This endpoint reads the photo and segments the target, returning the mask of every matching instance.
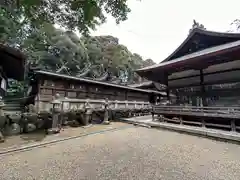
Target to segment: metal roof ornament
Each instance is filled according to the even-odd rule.
[[[189,33],[193,32],[191,31],[197,28],[199,29],[206,30],[206,29],[203,24],[198,23],[196,20],[193,20],[193,24],[191,30],[190,28]]]

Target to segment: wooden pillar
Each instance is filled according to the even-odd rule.
[[[231,122],[231,130],[235,132],[236,130],[236,126],[235,119],[232,119]]]
[[[90,90],[89,86],[86,85],[85,87],[86,93],[85,97],[86,95],[86,98],[91,98],[89,96]]]
[[[180,99],[178,90],[175,91],[176,99],[176,104],[180,104]]]
[[[128,91],[126,89],[124,96],[126,97],[123,99],[128,100]]]
[[[203,69],[200,69],[200,79],[201,93],[202,102],[203,106],[207,106],[205,94],[205,90],[204,81]]]
[[[168,83],[168,74],[166,74],[165,81],[166,86],[166,90],[167,100],[171,101],[170,100],[170,93]]]

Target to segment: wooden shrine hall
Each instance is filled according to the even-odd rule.
[[[168,57],[159,64],[137,70],[137,73],[141,76],[155,82],[166,85],[166,92],[169,99],[170,99],[170,91],[177,95],[176,103],[178,104],[185,103],[193,105],[201,105],[205,106],[212,105],[217,105],[217,100],[220,104],[225,102],[220,100],[226,98],[225,103],[229,99],[235,99],[232,105],[237,105],[240,98],[238,95],[238,84],[240,80],[240,34],[232,33],[222,33],[209,31],[195,27],[180,46]],[[230,97],[234,95],[234,98]]]
[[[240,131],[240,110],[239,106],[240,102],[239,88],[240,76],[240,34],[236,33],[226,33],[214,32],[199,28],[193,28],[190,32],[188,36],[178,48],[170,55],[160,63],[155,65],[137,70],[137,73],[144,78],[162,84],[166,85],[166,90],[167,96],[172,105],[168,106],[164,106],[162,105],[154,106],[154,113],[166,117],[167,121],[175,123],[206,127],[210,127],[226,129],[230,129],[234,131]],[[171,98],[170,93],[174,93],[176,96],[175,100]]]

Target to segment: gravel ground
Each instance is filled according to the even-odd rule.
[[[0,156],[0,179],[7,180],[26,180],[30,179],[65,180],[71,179],[75,180],[133,180],[137,179],[146,180],[205,180],[240,180],[240,146],[236,145],[178,133],[138,127],[132,127],[127,129],[84,137],[59,143],[45,147],[34,149],[30,151],[21,152],[10,155]]]
[[[51,141],[70,137],[82,135],[96,132],[101,131],[108,130],[116,128],[120,128],[128,125],[129,124],[118,122],[112,122],[109,126],[99,124],[95,124],[89,127],[64,127],[59,134],[47,135],[43,132],[28,133],[19,135],[6,137],[5,141],[4,143],[0,143],[0,152],[5,150],[9,148],[16,148],[21,146],[25,146],[29,144],[36,143],[43,143],[47,141]]]

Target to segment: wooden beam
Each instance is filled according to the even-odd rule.
[[[240,68],[236,68],[232,69],[219,71],[214,72],[206,73],[203,72],[204,77],[205,76],[208,75],[212,75],[222,73],[236,71],[240,71]],[[176,78],[172,78],[168,80],[170,81],[183,79],[187,79],[193,77],[198,77],[201,75],[190,75],[188,76]]]

